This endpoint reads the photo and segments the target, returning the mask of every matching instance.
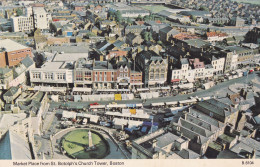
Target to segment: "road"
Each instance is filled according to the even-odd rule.
[[[259,79],[260,72],[254,72],[253,74],[249,74],[248,77],[244,76],[243,77],[219,83],[211,88],[207,90],[198,90],[197,92],[189,94],[173,96],[155,98],[151,99],[147,99],[145,103],[144,102],[144,106],[147,106],[151,104],[149,103],[162,102],[175,101],[179,101],[188,99],[188,97],[193,96],[204,97],[213,96],[224,97],[229,93],[234,93],[228,89],[229,86],[236,83],[240,83],[244,84],[247,80],[248,82],[253,80],[254,79],[260,80]],[[81,106],[88,108],[89,104],[93,103],[98,101],[89,101],[87,102],[67,102],[69,105],[74,107]],[[135,100],[130,100],[116,101],[116,103],[121,104],[132,104],[141,103],[144,101],[140,99],[133,99]],[[50,109],[57,108],[61,105],[65,103],[63,102],[51,102]],[[115,101],[100,101],[97,103],[104,105],[108,104]],[[259,88],[260,85],[255,85]]]

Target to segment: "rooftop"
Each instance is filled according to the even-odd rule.
[[[80,58],[88,58],[88,53],[57,53],[53,59],[52,61],[54,62],[58,62],[71,61],[76,61]]]
[[[4,48],[7,52],[11,52],[14,51],[28,48],[29,47],[20,44],[9,39],[3,39],[5,40],[0,40],[0,48]]]

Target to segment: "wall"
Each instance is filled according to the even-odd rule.
[[[0,68],[5,67],[6,67],[7,64],[6,63],[5,52],[0,52]]]
[[[7,52],[7,62],[10,67],[14,66],[20,63],[21,61],[22,60],[27,56],[33,57],[32,56],[31,48],[25,48],[27,49],[23,49],[10,52]]]

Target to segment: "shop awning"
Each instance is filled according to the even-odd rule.
[[[172,79],[171,82],[180,82],[180,79]]]

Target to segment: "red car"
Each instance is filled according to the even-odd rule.
[[[92,106],[98,105],[100,104],[96,102],[91,104],[89,105]]]

